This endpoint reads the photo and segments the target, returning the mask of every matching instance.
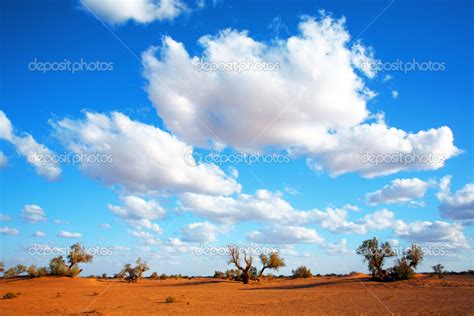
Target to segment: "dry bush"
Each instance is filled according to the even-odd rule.
[[[438,264],[434,266],[432,266],[432,267],[434,275],[436,275],[439,277],[437,278],[442,278],[443,276],[446,272],[444,269],[446,267],[442,266],[444,265]]]
[[[21,264],[17,265],[17,266],[10,268],[4,272],[4,277],[6,278],[10,278],[18,276],[26,272],[27,271],[27,267]]]
[[[20,296],[20,293],[7,292],[7,293],[3,295],[3,299],[12,299],[18,297],[19,294]]]
[[[224,279],[225,277],[225,273],[221,271],[215,271],[213,278]]]
[[[157,272],[153,272],[150,276],[150,279],[155,280],[156,280],[160,277],[159,276]]]
[[[301,266],[296,269],[297,270],[292,270],[292,274],[293,278],[308,278],[312,277],[312,273],[311,273],[310,269],[305,266]]]
[[[123,269],[122,270],[118,275],[119,278],[124,278],[128,281],[134,283],[138,281],[143,275],[143,273],[149,270],[149,268],[146,262],[141,262],[140,258],[139,257],[136,261],[136,266],[132,268],[131,264],[125,264]]]
[[[167,303],[172,303],[176,302],[176,298],[171,296],[170,296],[166,298],[165,301]]]

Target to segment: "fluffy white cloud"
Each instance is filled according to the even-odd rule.
[[[81,0],[81,4],[86,8],[92,11],[99,16],[106,19],[110,23],[114,24],[119,23],[123,23],[129,20],[133,20],[140,23],[149,23],[156,20],[172,20],[187,10],[186,6],[181,0]]]
[[[159,60],[155,55],[157,49],[153,47],[143,54],[144,74],[149,82],[148,89],[149,96],[169,129],[190,143],[202,146],[210,146],[209,140],[244,149],[277,145],[284,147],[317,142],[317,138],[327,130],[344,127],[350,127],[361,122],[368,116],[363,93],[365,86],[354,70],[352,60],[353,52],[345,46],[349,39],[342,19],[337,21],[327,17],[320,21],[307,17],[298,25],[301,33],[273,46],[268,46],[251,38],[247,31],[223,30],[216,36],[205,35],[198,41],[204,49],[202,57],[190,57],[183,45],[168,37],[164,38]],[[200,62],[211,62],[246,61],[247,59],[254,64],[268,62],[278,63],[279,71],[221,71],[212,73],[195,70],[194,65]],[[274,117],[279,113],[283,114],[281,118]]]
[[[0,227],[0,234],[5,235],[18,235],[19,233],[18,229],[6,227],[6,226],[4,227]]]
[[[440,182],[440,192],[437,193],[437,197],[441,202],[439,209],[443,217],[456,220],[460,220],[466,224],[474,224],[474,183],[468,183],[461,189],[451,194],[450,188],[451,176],[445,176]]]
[[[389,185],[385,185],[381,190],[374,191],[376,192],[367,193],[365,197],[368,203],[372,205],[382,204],[399,203],[404,203],[409,202],[415,199],[423,198],[426,192],[430,185],[430,183],[424,181],[417,178],[413,178],[411,179],[396,179],[392,181]]]
[[[315,209],[311,210],[298,210],[294,208],[286,201],[282,197],[280,193],[273,193],[267,190],[258,190],[254,195],[246,194],[240,194],[236,198],[232,197],[216,196],[188,193],[181,195],[179,199],[180,209],[191,212],[195,215],[206,219],[210,221],[229,224],[248,221],[257,221],[270,222],[279,225],[296,225],[319,224],[324,228],[334,233],[343,234],[364,234],[371,230],[381,230],[392,227],[394,220],[394,213],[384,209],[365,216],[355,222],[348,220],[349,213],[346,209],[331,208],[329,207],[324,211]]]
[[[35,237],[44,237],[46,234],[44,232],[40,231],[36,231],[33,235]]]
[[[75,239],[82,238],[82,235],[80,233],[65,231],[60,231],[57,236],[59,237],[66,238],[73,238]]]
[[[206,222],[202,222],[200,223],[192,223],[187,225],[182,228],[183,237],[182,240],[186,242],[203,242],[201,243],[209,242],[213,242],[217,240],[216,235],[218,231],[218,227],[210,223]]]
[[[44,211],[40,206],[32,204],[33,205],[25,205],[22,210],[21,213],[22,218],[27,221],[31,223],[35,223],[41,221],[46,221],[46,215]]]
[[[464,234],[462,229],[462,225],[454,223],[449,223],[441,221],[430,222],[428,221],[419,221],[411,223],[405,223],[399,219],[395,225],[395,233],[402,238],[408,241],[422,244],[426,244],[438,246],[443,246],[449,249],[471,249]]]
[[[275,244],[284,244],[305,243],[309,243],[320,244],[325,240],[313,229],[296,226],[275,226],[277,227],[265,228],[257,231],[253,231],[246,234],[247,240],[258,243]]]
[[[50,180],[54,180],[58,179],[61,173],[61,168],[57,163],[51,162],[51,159],[55,154],[45,146],[36,142],[34,138],[29,134],[24,134],[20,136],[16,134],[10,121],[3,111],[0,110],[0,139],[7,141],[14,145],[18,154],[26,158],[29,163],[34,166],[36,173]]]
[[[367,109],[366,102],[375,94],[367,89],[361,69],[368,78],[376,75],[362,66],[373,59],[371,50],[358,43],[348,48],[350,36],[345,29],[344,19],[336,20],[324,15],[320,20],[305,16],[299,25],[299,33],[285,40],[275,40],[272,45],[254,40],[247,32],[228,29],[220,32],[217,36],[203,36],[199,41],[204,50],[201,57],[195,56],[191,57],[183,45],[169,37],[164,37],[161,49],[152,47],[143,54],[144,75],[147,80],[149,97],[169,130],[191,144],[203,147],[213,147],[219,149],[227,145],[241,150],[253,150],[271,148],[286,149],[295,155],[307,155],[308,163],[313,169],[324,170],[335,176],[349,172],[357,172],[366,177],[392,174],[402,170],[431,170],[441,168],[446,160],[460,152],[453,144],[453,135],[448,127],[410,133],[386,125],[380,114],[376,122],[369,122],[374,116]],[[271,62],[278,63],[278,71],[198,71],[194,69],[207,63],[222,64],[230,61],[245,61],[253,65]],[[365,153],[396,157],[389,162],[384,161],[366,162],[362,158]],[[414,154],[419,158],[411,159]]]
[[[238,222],[257,220],[268,221],[283,223],[305,223],[309,221],[312,213],[295,210],[289,203],[282,198],[281,194],[276,194],[266,190],[258,190],[254,195],[248,194],[240,194],[235,198],[231,197],[207,195],[192,193],[185,193],[180,196],[180,206],[183,210],[191,212],[196,215],[215,222],[226,223],[232,224]]]
[[[109,204],[108,207],[110,211],[119,217],[123,219],[134,220],[146,219],[150,220],[163,218],[165,214],[165,211],[157,201],[153,200],[148,200],[148,201],[136,196],[129,195],[127,196],[121,196],[120,199],[123,203],[123,206],[117,206]]]
[[[126,220],[125,222],[131,227],[137,229],[147,229],[155,233],[161,234],[163,232],[161,228],[158,224],[154,223],[147,219],[141,219],[139,220]]]
[[[128,191],[146,193],[151,191],[172,192],[194,192],[216,194],[229,194],[240,191],[241,187],[232,176],[227,175],[220,168],[213,164],[196,164],[192,157],[192,148],[172,135],[156,127],[135,121],[123,114],[115,112],[108,115],[87,112],[85,120],[77,120],[65,119],[58,122],[52,123],[57,136],[68,149],[75,153],[85,155],[95,155],[99,153],[106,158],[106,163],[96,163],[84,160],[81,165],[81,169],[94,178],[98,178],[109,185],[117,184],[122,186]]]

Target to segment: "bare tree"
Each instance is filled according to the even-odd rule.
[[[253,258],[248,254],[245,252],[243,252],[244,257],[243,260],[245,264],[245,266],[242,265],[240,258],[240,253],[237,247],[230,245],[228,246],[229,256],[230,254],[229,264],[231,263],[235,265],[242,273],[242,280],[244,284],[248,284],[250,279],[250,271],[252,267]]]
[[[280,270],[278,269],[285,266],[285,264],[284,259],[279,256],[278,252],[272,252],[269,256],[262,253],[260,256],[260,259],[263,265],[258,275],[258,279],[259,278],[263,275],[265,269],[273,269],[277,271]]]
[[[149,270],[149,268],[146,262],[141,262],[140,258],[139,257],[136,261],[136,266],[134,267],[133,268],[131,264],[125,264],[124,267],[121,272],[117,275],[119,279],[120,278],[124,278],[129,282],[135,283],[136,282],[142,277],[144,272],[148,270]]]

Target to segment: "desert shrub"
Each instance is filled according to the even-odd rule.
[[[423,254],[421,248],[415,244],[411,244],[413,245],[407,250],[402,258],[397,260],[393,268],[389,269],[389,273],[392,278],[396,280],[403,280],[412,279],[416,275],[415,270],[420,263],[422,262],[423,258]]]
[[[4,262],[2,261],[0,261],[0,272],[4,272]]]
[[[168,276],[167,275],[163,273],[164,274],[161,274],[159,278],[161,279],[159,280],[164,280],[168,279]]]
[[[372,274],[373,279],[385,280],[388,275],[387,271],[383,270],[383,265],[386,258],[395,256],[395,253],[392,249],[390,243],[387,242],[383,243],[378,241],[376,237],[366,240],[360,245],[356,251],[356,253],[363,256],[365,261],[367,261],[369,270]]]
[[[102,276],[103,279],[107,279],[108,278],[107,273],[103,273]]]
[[[10,278],[18,276],[26,272],[27,271],[27,267],[21,264],[17,265],[17,266],[10,268],[4,272],[4,277],[6,278]]]
[[[215,271],[214,276],[212,277],[216,278],[223,279],[225,278],[225,273],[221,271]]]
[[[50,271],[51,275],[66,276],[74,277],[78,275],[82,272],[78,265],[80,263],[89,263],[93,261],[93,256],[87,253],[83,247],[79,243],[75,243],[70,247],[70,251],[67,257],[69,265],[66,262],[61,255],[50,260]]]
[[[442,278],[443,276],[446,272],[444,270],[445,267],[443,265],[439,264],[436,265],[432,267],[434,275],[436,275],[439,277],[437,278]]]
[[[150,279],[156,280],[160,277],[159,276],[157,272],[153,272],[150,276]]]
[[[68,272],[69,270],[67,265],[62,256],[58,256],[50,260],[49,267],[51,275],[64,276],[68,276]]]
[[[172,303],[176,302],[176,298],[171,296],[170,296],[166,298],[165,301],[167,303]]]
[[[396,280],[404,280],[411,279],[415,276],[415,272],[412,267],[408,264],[407,260],[403,259],[398,259],[395,264],[394,267],[388,270],[390,275]]]
[[[27,272],[28,276],[32,278],[36,278],[39,277],[39,273],[37,267],[34,265],[30,265],[32,266],[28,267]]]
[[[18,297],[19,294],[11,292],[7,292],[7,293],[3,295],[3,299],[12,299]]]
[[[293,278],[308,278],[312,277],[312,274],[310,270],[305,266],[301,266],[296,269],[297,270],[292,270],[292,274]]]
[[[241,271],[237,269],[229,269],[225,271],[225,279],[239,281],[241,281]]]
[[[38,277],[43,277],[48,275],[49,273],[48,269],[45,267],[40,267],[37,269]]]
[[[141,262],[140,258],[139,257],[136,261],[136,266],[132,268],[131,264],[125,264],[123,269],[122,270],[119,274],[119,278],[124,278],[128,281],[133,283],[138,281],[143,275],[143,273],[149,270],[149,268],[146,262]]]

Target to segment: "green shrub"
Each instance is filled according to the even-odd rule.
[[[214,278],[223,279],[225,278],[225,276],[224,272],[220,271],[215,271],[213,278],[214,276]]]
[[[311,270],[304,266],[301,266],[296,269],[297,270],[292,270],[292,274],[294,278],[308,278],[312,277],[312,275]]]

